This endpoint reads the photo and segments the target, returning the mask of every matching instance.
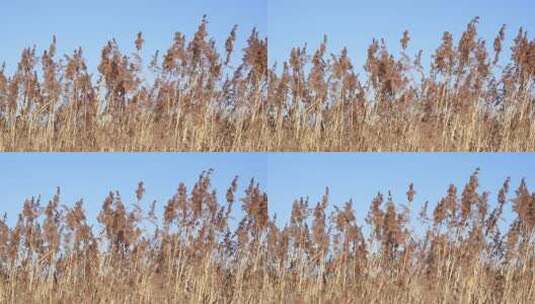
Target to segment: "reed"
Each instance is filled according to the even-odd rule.
[[[60,191],[44,206],[39,197],[26,200],[15,225],[7,225],[5,216],[0,222],[0,302],[5,303],[266,303],[401,303],[532,303],[535,299],[535,197],[523,179],[511,194],[511,181],[507,179],[494,197],[479,188],[479,173],[478,169],[469,178],[462,191],[450,184],[443,198],[433,204],[417,202],[415,185],[410,184],[405,202],[394,202],[390,194],[378,193],[371,203],[364,222],[359,223],[352,201],[330,206],[329,189],[314,206],[306,197],[295,200],[287,223],[283,224],[270,214],[268,197],[259,184],[251,180],[242,193],[238,193],[238,178],[232,180],[222,201],[211,184],[212,171],[202,172],[192,188],[180,182],[176,194],[163,206],[145,203],[143,183],[138,184],[134,201],[128,205],[118,192],[111,192],[104,200],[96,220],[87,220],[82,200],[66,207],[61,201]],[[237,204],[241,207],[240,218],[231,217]]]
[[[124,54],[114,39],[103,47],[95,76],[89,72],[81,48],[59,59],[56,54],[56,37],[40,57],[35,47],[24,49],[17,69],[11,75],[0,67],[0,151],[535,151],[534,95],[535,77],[535,42],[523,28],[519,30],[511,46],[511,58],[499,58],[505,47],[506,27],[498,30],[494,41],[490,43],[479,37],[477,30],[478,18],[473,19],[458,39],[445,31],[441,43],[430,57],[430,66],[422,65],[423,52],[409,54],[410,33],[405,30],[400,41],[401,54],[390,53],[383,40],[373,40],[368,49],[366,61],[355,65],[345,47],[339,54],[327,54],[327,36],[316,50],[310,53],[306,46],[293,48],[286,61],[268,63],[268,41],[253,28],[243,49],[234,51],[239,28],[233,27],[225,42],[219,44],[208,35],[207,20],[203,18],[195,34],[189,39],[177,32],[170,47],[160,55],[158,51],[147,65],[142,59],[144,36],[139,32],[135,37],[133,54]]]

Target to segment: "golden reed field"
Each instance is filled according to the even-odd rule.
[[[47,203],[37,198],[26,199],[16,224],[8,225],[5,217],[0,223],[0,302],[5,303],[353,303],[529,303],[535,302],[535,195],[524,181],[505,180],[494,196],[479,188],[479,170],[475,170],[462,189],[452,185],[445,187],[445,195],[428,210],[428,204],[417,200],[418,187],[410,183],[403,201],[394,202],[390,193],[378,193],[369,205],[368,213],[357,215],[352,201],[330,208],[329,189],[317,202],[302,198],[294,200],[288,220],[284,223],[271,216],[268,194],[252,179],[243,193],[238,193],[238,178],[232,181],[219,200],[211,184],[211,171],[202,172],[194,185],[179,184],[176,194],[163,205],[145,203],[143,182],[138,184],[134,202],[125,202],[116,191],[105,197],[98,218],[86,218],[82,200],[66,208],[61,200],[60,191]],[[239,217],[233,218],[234,210],[241,209]]]
[[[344,49],[334,55],[327,52],[327,37],[316,51],[296,46],[285,62],[268,63],[268,39],[255,30],[233,28],[225,41],[215,41],[209,37],[206,18],[202,20],[195,34],[189,39],[177,32],[168,50],[154,54],[149,62],[143,62],[144,34],[138,33],[134,41],[136,52],[124,54],[113,39],[102,48],[100,64],[96,67],[87,67],[82,48],[63,56],[57,55],[55,36],[47,50],[23,49],[17,69],[10,74],[0,67],[0,151],[535,151],[535,40],[520,28],[511,45],[504,45],[505,27],[496,29],[496,39],[487,42],[478,36],[477,27],[479,21],[476,17],[457,40],[446,31],[433,54],[409,54],[410,34],[406,31],[400,40],[401,52],[393,55],[381,40],[373,40],[369,46],[365,62],[351,62],[350,50]],[[247,35],[242,31],[250,31],[244,48],[235,49],[236,35]],[[431,64],[422,65],[423,55]],[[507,49],[507,55],[499,57]]]

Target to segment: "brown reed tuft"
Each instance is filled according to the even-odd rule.
[[[338,52],[329,52],[326,35],[315,51],[306,46],[294,47],[286,60],[268,62],[268,39],[253,28],[241,50],[235,50],[239,32],[235,25],[219,49],[219,42],[209,36],[209,20],[205,15],[190,40],[181,32],[175,33],[169,49],[154,53],[149,64],[144,64],[142,53],[146,37],[140,32],[136,35],[133,54],[124,53],[114,39],[104,45],[95,74],[91,73],[93,67],[87,67],[82,48],[60,58],[56,53],[60,41],[54,36],[48,49],[39,56],[35,47],[23,49],[17,69],[10,74],[3,65],[0,69],[0,150],[5,151],[401,151],[535,151],[534,113],[535,41],[521,28],[510,46],[504,44],[507,34],[504,24],[491,44],[478,35],[479,18],[474,18],[459,37],[444,31],[441,43],[431,55],[430,66],[422,66],[423,50],[411,55],[411,34],[405,30],[400,40],[400,53],[396,54],[387,48],[384,39],[373,39],[367,50],[367,58],[361,63],[351,61],[351,50],[344,48]],[[510,58],[500,58],[503,50],[511,48]]]
[[[411,217],[411,204],[417,204],[415,186],[411,183],[406,193],[408,206],[394,202],[392,194],[379,194],[372,200],[365,225],[361,226],[351,200],[339,206],[330,203],[328,188],[313,208],[305,197],[295,200],[287,224],[270,215],[268,196],[253,179],[239,194],[238,180],[234,177],[221,202],[211,184],[212,169],[201,173],[192,188],[180,182],[176,194],[167,202],[162,213],[143,203],[144,184],[139,182],[133,204],[125,203],[118,192],[109,192],[95,221],[86,217],[82,199],[70,207],[62,205],[59,189],[46,206],[41,207],[39,196],[25,200],[17,222],[9,226],[6,216],[0,219],[0,301],[8,303],[21,302],[115,302],[250,303],[297,302],[314,303],[334,301],[357,302],[392,302],[529,303],[535,299],[533,288],[534,268],[535,195],[529,191],[526,180],[522,180],[513,194],[509,194],[511,180],[507,177],[495,200],[479,187],[479,169],[471,175],[459,196],[455,185],[449,186],[444,197],[435,204],[432,219],[427,216],[428,202],[422,203],[419,219]],[[241,202],[242,212],[231,208],[236,201]]]

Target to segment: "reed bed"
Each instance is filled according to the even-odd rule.
[[[422,64],[423,52],[409,54],[410,34],[405,31],[400,39],[401,53],[394,54],[388,50],[384,40],[373,40],[368,48],[366,62],[353,63],[349,51],[345,48],[336,54],[327,54],[327,37],[317,49],[310,52],[306,46],[293,48],[286,62],[268,62],[268,39],[252,29],[244,48],[236,51],[237,26],[233,28],[223,44],[208,36],[207,21],[203,18],[195,34],[189,39],[177,32],[169,49],[161,54],[156,53],[147,64],[142,61],[144,38],[141,32],[135,37],[135,53],[125,55],[113,39],[103,47],[95,75],[89,72],[81,48],[59,59],[56,54],[56,38],[39,57],[35,47],[23,50],[18,68],[11,75],[0,67],[0,151],[328,151],[535,151],[535,42],[523,28],[518,31],[511,46],[505,46],[506,27],[497,30],[496,38],[490,43],[479,37],[477,30],[478,18],[472,20],[458,39],[446,31],[434,53],[426,55],[430,60],[429,67]],[[510,48],[510,58],[499,58],[505,48]]]
[[[268,196],[253,179],[240,192],[237,177],[230,184],[224,195],[218,196],[211,184],[212,171],[203,172],[191,188],[180,182],[176,194],[163,205],[145,203],[143,182],[138,184],[133,201],[127,204],[118,192],[111,192],[104,200],[96,219],[86,219],[83,201],[66,206],[61,202],[60,191],[45,205],[39,197],[26,200],[16,223],[10,226],[5,217],[0,222],[0,302],[5,303],[468,303],[533,303],[535,299],[535,193],[531,193],[524,179],[511,191],[511,182],[508,178],[494,196],[479,187],[479,170],[475,170],[461,190],[450,184],[442,198],[435,203],[418,202],[416,186],[410,184],[403,202],[395,202],[390,194],[378,193],[370,204],[368,214],[357,215],[352,201],[331,206],[328,188],[316,204],[306,198],[294,200],[289,218],[283,225],[270,210]]]

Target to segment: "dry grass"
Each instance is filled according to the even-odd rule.
[[[351,200],[339,207],[329,208],[329,192],[314,206],[306,198],[294,201],[289,222],[282,227],[270,214],[267,194],[252,180],[239,200],[236,179],[229,186],[223,203],[219,201],[210,183],[211,174],[203,172],[191,190],[181,184],[160,215],[154,204],[145,207],[143,202],[144,186],[140,182],[132,207],[127,207],[119,193],[111,193],[104,201],[95,226],[88,224],[81,201],[70,207],[60,206],[60,192],[43,208],[38,198],[27,200],[16,224],[12,227],[0,220],[0,302],[5,303],[328,303],[533,303],[535,299],[535,194],[530,192],[523,180],[513,194],[509,194],[510,180],[506,180],[494,199],[478,188],[479,171],[473,172],[461,193],[452,184],[442,199],[428,212],[426,203],[412,211],[416,190],[411,183],[405,203],[393,202],[391,196],[379,193],[371,203],[365,225],[358,224]],[[241,221],[231,219],[232,207],[241,204]]]
[[[9,76],[0,68],[0,150],[15,151],[291,151],[535,151],[535,43],[522,28],[513,41],[511,58],[499,60],[505,37],[505,28],[500,29],[495,40],[490,44],[478,37],[476,17],[457,41],[447,31],[431,59],[431,67],[422,67],[422,52],[412,56],[406,51],[411,38],[406,31],[400,41],[402,50],[398,57],[391,54],[382,41],[372,41],[360,78],[346,48],[339,54],[327,54],[326,40],[309,56],[306,47],[293,49],[288,60],[278,67],[268,64],[267,40],[253,30],[244,49],[240,50],[241,62],[236,65],[229,64],[237,57],[234,47],[237,32],[235,27],[224,44],[224,54],[219,54],[214,40],[208,38],[206,20],[202,21],[195,35],[189,40],[177,32],[171,47],[161,57],[156,54],[148,65],[141,61],[144,41],[141,32],[135,39],[136,53],[124,55],[113,40],[103,48],[97,76],[89,74],[80,49],[60,60],[56,59],[56,41],[38,58],[35,48],[24,49],[17,71]]]

